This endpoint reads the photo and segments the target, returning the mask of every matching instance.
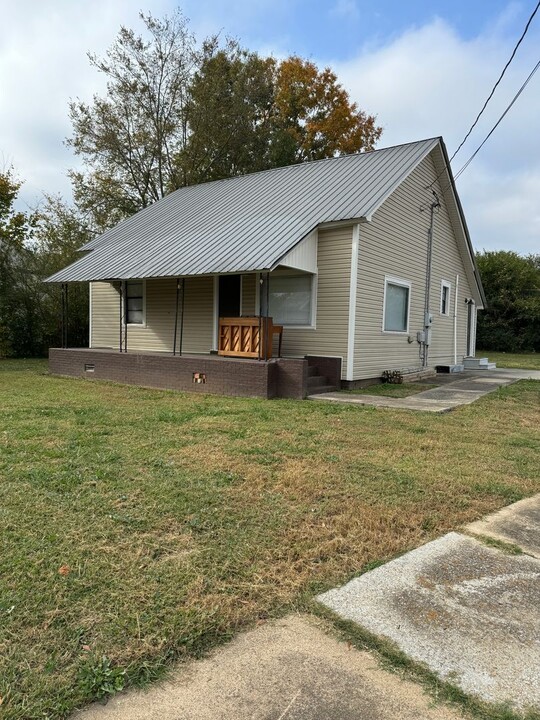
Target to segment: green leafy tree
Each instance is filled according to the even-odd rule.
[[[278,63],[273,57],[264,58],[242,49],[236,41],[228,41],[222,48],[215,37],[204,44],[201,63],[191,82],[187,116],[190,135],[184,153],[179,158],[179,165],[184,168],[186,181],[195,182],[222,178],[302,162],[373,149],[382,131],[375,123],[375,118],[359,110],[339,83],[335,74],[328,68],[320,71],[314,63],[293,56]]]
[[[94,96],[92,103],[71,102],[70,111],[73,133],[68,143],[83,161],[83,169],[71,172],[76,204],[83,213],[91,213],[96,229],[104,229],[182,186],[300,162],[371,149],[382,132],[373,118],[357,108],[330,69],[319,70],[315,64],[294,56],[280,62],[243,49],[236,41],[209,38],[198,48],[181,13],[160,20],[141,14],[146,29],[145,38],[124,27],[104,59],[89,55],[91,64],[108,78],[106,97]]]
[[[540,254],[523,257],[512,251],[487,251],[477,255],[477,261],[487,297],[488,308],[478,314],[477,346],[485,349],[512,352],[540,352]]]
[[[0,173],[0,356],[17,353],[18,346],[24,337],[27,343],[31,344],[36,331],[34,319],[33,306],[34,298],[31,290],[32,280],[32,253],[28,246],[32,238],[36,219],[34,215],[15,210],[15,205],[21,184],[14,176],[13,169]]]
[[[36,276],[42,292],[39,322],[41,330],[41,346],[36,348],[36,354],[45,354],[48,347],[59,344],[61,336],[61,288],[56,284],[42,283],[43,279],[73,262],[80,257],[80,248],[96,234],[91,230],[87,221],[76,208],[69,206],[59,197],[46,196],[44,205],[39,214],[34,236],[33,253]],[[89,320],[89,290],[88,283],[71,283],[68,287],[68,309],[67,320],[69,345],[73,347],[84,347],[88,345]]]
[[[227,41],[225,47],[220,47],[216,37],[204,43],[200,65],[192,80],[187,111],[189,130],[189,139],[184,151],[177,156],[178,174],[188,184],[238,175],[268,168],[271,164],[269,153],[272,137],[271,117],[273,112],[275,63],[273,59],[260,57],[243,49],[235,41]]]
[[[83,160],[84,170],[71,172],[75,201],[81,212],[91,212],[96,228],[103,229],[159,199],[167,192],[183,183],[185,178],[176,176],[178,166],[175,160],[185,147],[187,140],[186,106],[191,78],[197,59],[193,38],[181,13],[159,20],[150,15],[141,14],[148,36],[148,40],[123,26],[115,42],[104,58],[89,54],[90,63],[108,79],[106,97],[95,96],[90,104],[77,100],[70,103],[70,117],[74,132],[67,142]]]
[[[61,336],[61,304],[60,289],[56,284],[44,284],[43,279],[79,257],[78,248],[92,236],[74,209],[67,207],[60,199],[48,198],[40,211],[26,213],[14,210],[21,183],[10,172],[0,175],[0,355],[26,357],[46,355],[48,347],[59,343]],[[70,344],[85,346],[88,341],[88,285],[74,285],[70,291],[69,334]]]

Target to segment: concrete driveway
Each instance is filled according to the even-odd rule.
[[[412,659],[423,664],[440,677],[483,701],[508,704],[519,711],[540,708],[540,494],[465,528],[465,532],[496,538],[521,548],[523,554],[511,554],[503,548],[490,547],[480,540],[463,533],[450,533],[319,597],[319,601],[342,617],[355,622],[376,635],[391,641]]]

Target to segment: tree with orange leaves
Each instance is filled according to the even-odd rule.
[[[289,142],[284,138],[284,145],[295,156],[288,158],[289,162],[314,160],[373,149],[382,132],[382,128],[376,126],[375,117],[359,110],[357,104],[351,101],[347,92],[338,82],[336,74],[329,68],[320,71],[314,63],[293,55],[276,66],[274,100],[274,122],[283,135],[289,138]]]

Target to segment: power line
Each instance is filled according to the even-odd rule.
[[[513,59],[530,26],[532,21],[540,7],[540,0],[539,0],[527,23],[521,36],[516,44],[512,53],[498,79],[471,127],[460,144],[447,163],[445,162],[443,168],[427,188],[431,188],[439,179],[445,171],[451,173],[450,164],[468,138],[486,108],[496,89]],[[466,166],[470,163],[501,121],[538,68],[535,68],[509,106],[485,139],[482,144],[475,152],[473,156],[467,161],[466,165],[460,169],[459,174],[463,172]]]
[[[516,44],[510,57],[504,67],[499,77],[493,87],[490,93],[473,123],[460,144],[450,159],[451,162],[468,139],[498,87],[515,56],[517,51],[528,31],[532,21],[540,7],[540,0],[539,0],[526,25],[521,36]]]
[[[535,66],[511,101],[497,121],[481,143],[467,161],[457,173],[454,179],[456,179],[462,174],[478,153],[510,110],[516,101],[532,78],[540,66],[540,62],[539,60]]]

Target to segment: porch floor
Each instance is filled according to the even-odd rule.
[[[120,352],[118,348],[100,347],[94,347],[90,348],[64,348],[62,349],[84,353],[90,353],[96,351],[100,353],[108,353],[114,355],[128,355],[157,357],[198,359],[203,358],[210,358],[217,361],[224,362],[254,363],[259,364],[263,362],[275,362],[280,358],[273,358],[265,359],[233,357],[219,355],[215,352],[202,353],[184,352],[175,354],[169,351],[159,351],[130,349],[126,352]]]

